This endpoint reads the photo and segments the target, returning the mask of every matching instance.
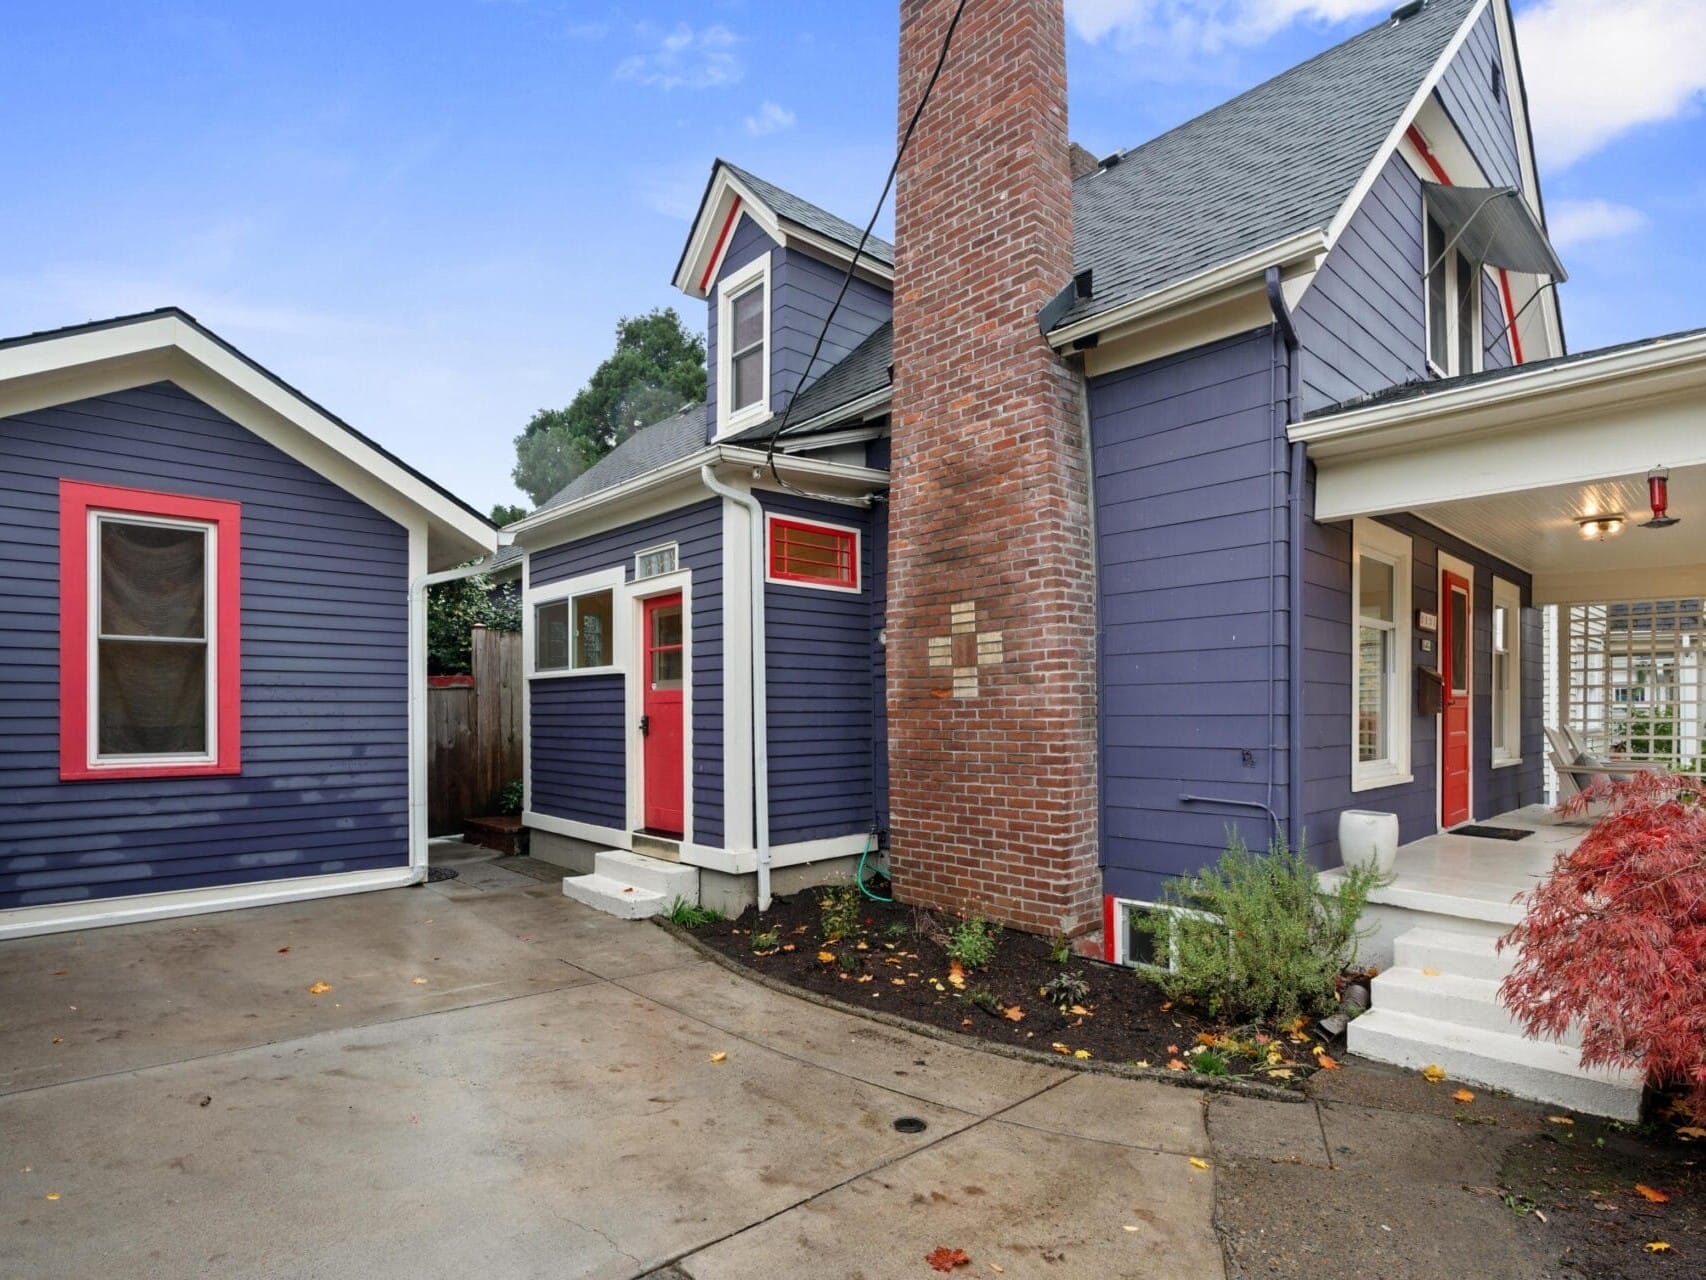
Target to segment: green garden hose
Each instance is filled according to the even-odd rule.
[[[880,896],[871,891],[867,886],[865,880],[865,871],[866,863],[878,835],[874,831],[869,834],[864,848],[861,853],[856,875],[856,881],[863,895],[871,900],[878,902],[889,903],[893,901],[892,896]]]

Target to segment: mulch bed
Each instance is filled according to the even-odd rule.
[[[1549,1130],[1514,1146],[1505,1156],[1500,1179],[1513,1212],[1543,1215],[1550,1230],[1545,1238],[1565,1272],[1605,1280],[1706,1275],[1706,1140],[1683,1141],[1677,1130],[1698,1134],[1703,1121],[1672,1114],[1639,1129],[1589,1117],[1576,1117],[1571,1125],[1552,1125]]]
[[[861,900],[854,933],[831,941],[824,936],[821,902],[823,890],[776,898],[763,918],[751,909],[736,920],[701,924],[689,930],[695,938],[728,959],[772,979],[846,1005],[905,1018],[987,1042],[1104,1063],[1196,1073],[1218,1055],[1229,1077],[1294,1088],[1319,1067],[1313,1041],[1301,1027],[1287,1032],[1232,1027],[1166,995],[1134,971],[1074,956],[1060,964],[1048,939],[1015,932],[1000,933],[994,959],[985,969],[956,971],[945,949],[948,931],[959,921],[904,905]],[[1042,990],[1064,975],[1086,984],[1084,994],[1056,1005]],[[775,934],[775,945],[755,952],[754,935]],[[1214,1052],[1204,1057],[1205,1042],[1214,1041]]]

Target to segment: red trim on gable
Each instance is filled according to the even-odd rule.
[[[241,602],[240,504],[234,502],[102,485],[62,479],[59,486],[60,582],[60,776],[62,780],[149,778],[237,774],[240,770],[241,696],[240,606]],[[89,697],[89,515],[91,511],[192,520],[210,524],[216,528],[214,647],[216,759],[202,763],[175,765],[92,765],[88,729]]]
[[[1116,899],[1111,895],[1104,895],[1103,908],[1103,959],[1110,964],[1116,962],[1115,928],[1116,910]]]
[[[699,284],[699,292],[707,292],[711,278],[722,256],[726,244],[742,208],[742,198],[736,195],[719,235],[707,266]]]
[[[1520,337],[1517,330],[1515,308],[1507,271],[1503,268],[1498,268],[1502,299],[1507,319],[1507,328],[1512,350],[1513,363],[1518,366],[1524,363]],[[1432,152],[1421,133],[1413,124],[1407,127],[1406,136],[1440,183],[1447,186],[1454,185],[1446,171]]]
[[[770,577],[775,580],[827,587],[857,589],[859,585],[858,540],[855,531],[772,515],[769,534]],[[790,571],[783,567],[785,551],[789,541],[787,534],[790,529],[835,538],[835,577]],[[815,552],[823,549],[809,548]]]

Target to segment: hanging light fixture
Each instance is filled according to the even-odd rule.
[[[1642,528],[1667,528],[1679,523],[1679,518],[1668,515],[1668,470],[1661,467],[1649,471],[1647,478],[1652,518],[1642,523]]]
[[[1585,540],[1603,540],[1620,532],[1626,522],[1627,517],[1622,513],[1580,517],[1577,520],[1580,535]]]

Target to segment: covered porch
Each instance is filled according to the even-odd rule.
[[[1588,764],[1647,764],[1697,774],[1706,756],[1703,602],[1706,598],[1706,331],[1397,389],[1308,418],[1290,429],[1314,463],[1316,522],[1422,522],[1528,575],[1526,598],[1494,600],[1493,617],[1472,620],[1495,671],[1470,702],[1469,722],[1477,743],[1491,731],[1494,763],[1520,739],[1524,755],[1545,740],[1545,793],[1493,818],[1478,810],[1474,824],[1526,833],[1512,840],[1469,833],[1454,819],[1400,846],[1393,881],[1373,896],[1368,958],[1380,966],[1371,1011],[1351,1024],[1352,1051],[1403,1065],[1441,1064],[1454,1073],[1527,1096],[1627,1119],[1636,1115],[1641,1083],[1626,1073],[1583,1071],[1575,1043],[1539,1043],[1523,1037],[1496,999],[1497,986],[1511,964],[1494,942],[1521,917],[1523,896],[1588,829],[1559,819],[1545,802],[1571,792]],[[1443,616],[1437,657],[1427,639],[1432,620],[1418,611],[1415,623],[1416,715],[1426,714],[1426,676],[1442,675],[1450,709],[1453,656]],[[1528,728],[1501,739],[1499,724],[1513,714]],[[1543,626],[1511,627],[1502,607]],[[1452,810],[1444,782],[1436,782],[1436,805]]]

